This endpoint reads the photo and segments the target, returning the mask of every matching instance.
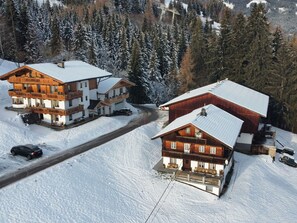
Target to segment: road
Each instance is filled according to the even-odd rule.
[[[137,119],[133,120],[127,125],[119,129],[101,136],[92,140],[77,146],[58,153],[46,158],[40,160],[40,162],[35,162],[27,167],[18,170],[12,173],[0,177],[0,188],[2,188],[13,183],[36,173],[57,164],[62,162],[70,158],[106,143],[133,130],[152,121],[158,120],[158,112],[154,109],[141,106],[134,106],[142,110],[142,115]]]

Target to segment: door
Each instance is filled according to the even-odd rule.
[[[185,171],[191,171],[191,160],[187,159],[183,159],[183,168],[181,168]]]

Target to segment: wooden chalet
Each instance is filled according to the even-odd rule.
[[[233,164],[233,149],[236,143],[237,138],[241,130],[243,121],[214,105],[206,105],[174,120],[151,139],[161,138],[162,142],[162,157],[163,167],[166,169],[174,170],[176,179],[183,182],[190,184],[219,196],[221,193],[227,176]]]
[[[97,94],[96,95],[92,95],[91,100],[92,98],[91,103],[89,107],[90,113],[97,115],[110,115],[112,114],[114,110],[118,110],[124,108],[126,103],[125,103],[127,98],[129,98],[129,94],[128,89],[129,88],[136,85],[135,84],[127,80],[121,78],[117,78],[111,77],[100,82],[98,86]]]
[[[112,74],[81,61],[67,61],[58,64],[48,63],[25,65],[0,76],[0,80],[7,80],[14,87],[8,92],[12,99],[12,108],[38,114],[41,121],[55,125],[67,125],[85,118],[89,116],[88,108],[90,104],[91,95],[97,95],[98,83],[100,79],[110,77]]]
[[[169,123],[179,117],[189,113],[194,110],[208,104],[212,104],[217,106],[229,113],[239,118],[244,121],[242,132],[247,133],[251,133],[253,134],[258,131],[259,122],[261,117],[265,118],[267,114],[269,98],[268,96],[246,87],[226,79],[185,93],[160,106],[160,108],[168,108],[169,112]]]

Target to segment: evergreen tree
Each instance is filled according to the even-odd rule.
[[[61,52],[62,48],[62,42],[60,33],[60,29],[58,19],[55,17],[54,16],[51,27],[51,31],[52,35],[50,43],[51,51],[52,56],[56,56]]]
[[[134,39],[133,47],[130,61],[129,66],[128,76],[130,81],[136,84],[136,86],[131,87],[130,90],[130,96],[131,102],[138,104],[144,103],[148,101],[148,97],[145,93],[145,89],[143,86],[141,68],[141,63],[139,59],[140,57],[140,47],[138,42],[137,39]]]
[[[267,21],[265,8],[263,4],[255,4],[251,12],[251,16],[248,18],[246,30],[247,29],[246,41],[250,48],[246,55],[247,65],[245,68],[246,76],[246,84],[259,90],[263,88],[267,83],[267,79],[270,74],[270,67],[272,55],[270,40],[269,25]]]

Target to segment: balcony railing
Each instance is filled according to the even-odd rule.
[[[31,92],[21,91],[12,89],[8,91],[10,97],[11,96],[29,98],[36,98],[40,99],[57,100],[71,100],[73,99],[82,97],[83,93],[81,92],[83,91],[69,92],[66,94],[52,93],[47,93]]]
[[[112,97],[113,98],[104,99],[104,102],[109,104],[118,102],[123,100],[124,99],[130,98],[129,97],[129,93],[123,93],[123,94]]]
[[[226,161],[226,160],[230,161],[231,157],[232,157],[233,151],[232,151],[224,156],[225,157],[219,157],[208,155],[204,155],[192,153],[186,153],[177,151],[162,149],[162,156],[174,158],[185,159],[198,161],[212,163],[224,165]]]
[[[83,105],[79,105],[79,106],[65,110],[61,109],[48,108],[40,107],[33,107],[27,108],[32,112],[42,114],[49,114],[54,115],[67,116],[75,113],[80,112],[84,110],[84,106]]]
[[[223,178],[223,176],[213,176],[197,173],[190,172],[184,171],[177,171],[175,174],[175,179],[178,180],[189,182],[202,184],[207,185],[217,186],[219,187],[221,186],[221,182]]]
[[[185,143],[192,143],[196,144],[205,145],[207,144],[207,140],[205,139],[197,138],[193,137],[177,136],[172,138],[174,141],[177,141]]]
[[[36,84],[53,85],[58,85],[60,84],[50,79],[44,78],[38,78],[22,77],[10,77],[9,80],[10,83],[19,83]]]

